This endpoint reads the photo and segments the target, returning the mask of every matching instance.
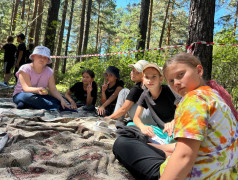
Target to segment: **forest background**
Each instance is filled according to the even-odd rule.
[[[189,12],[191,0],[133,0],[129,1],[119,0],[0,0],[0,42],[5,44],[7,35],[14,36],[20,32],[26,35],[26,41],[27,48],[31,42],[35,45],[44,45],[50,48],[52,55],[73,55],[109,53],[131,51],[138,49],[145,49],[181,45],[185,45],[188,41]],[[134,63],[139,59],[145,59],[151,62],[155,62],[162,66],[166,59],[177,53],[186,51],[185,46],[182,47],[159,50],[154,50],[142,53],[129,53],[116,55],[76,58],[60,58],[54,59],[52,66],[57,84],[57,88],[63,93],[76,82],[81,80],[81,74],[84,69],[93,69],[96,75],[95,80],[100,88],[104,80],[102,74],[109,65],[117,66],[120,70],[121,78],[125,83],[125,87],[129,88],[133,85],[129,77],[131,69],[128,68],[128,64]],[[225,44],[224,46],[214,45],[212,53],[212,64],[211,79],[215,79],[219,83],[232,95],[235,106],[238,107],[238,83],[237,67],[238,47],[230,46],[233,44],[238,44],[237,28],[238,0],[215,0],[215,14],[219,13],[219,17],[215,16],[215,21],[213,37],[213,42]],[[147,17],[147,22],[141,24],[142,15]],[[3,51],[0,55],[1,68],[3,66]],[[129,3],[123,6],[118,7],[116,6],[123,3]],[[3,79],[3,70],[0,77],[1,82]],[[146,31],[146,38],[141,35]],[[10,83],[14,84],[14,77]],[[14,44],[17,44],[16,38]]]

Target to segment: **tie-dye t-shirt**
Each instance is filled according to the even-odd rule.
[[[238,179],[238,128],[236,120],[229,107],[218,94],[218,92],[207,86],[203,86],[186,94],[177,107],[175,114],[175,130],[174,128],[175,138],[179,137],[193,139],[201,141],[199,152],[194,165],[190,173],[188,174],[187,179],[225,179],[229,180]],[[169,158],[161,165],[160,172],[161,176],[167,163]]]

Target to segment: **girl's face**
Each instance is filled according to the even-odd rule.
[[[143,82],[146,87],[150,90],[155,90],[159,89],[163,80],[163,77],[159,75],[161,74],[154,68],[150,67],[144,70]]]
[[[110,73],[107,73],[106,75],[106,79],[108,84],[115,82],[116,82],[117,79],[115,75]]]
[[[91,77],[88,73],[84,72],[82,76],[82,81],[84,85],[88,85],[95,80],[93,79],[95,78],[91,78]]]
[[[131,80],[135,82],[136,83],[141,82],[143,77],[142,73],[138,72],[135,68],[133,68],[130,75],[131,75]]]
[[[189,92],[193,90],[199,88],[197,87],[201,86],[202,81],[203,69],[201,65],[197,65],[197,67],[196,68],[192,68],[192,67],[186,64],[180,63],[173,63],[167,66],[164,76],[165,75],[166,80],[170,86],[175,92],[181,96],[184,96]]]
[[[40,55],[35,54],[35,55],[32,56],[34,65],[35,63],[39,65],[44,66],[48,63],[49,60],[48,57]]]

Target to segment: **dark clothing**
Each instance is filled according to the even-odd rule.
[[[135,103],[139,100],[140,96],[143,92],[144,91],[141,87],[141,82],[138,83],[131,88],[129,93],[126,99],[127,100],[131,101]]]
[[[4,62],[14,63],[15,61],[15,54],[17,50],[15,45],[13,44],[8,43],[4,45],[3,48],[5,52],[4,55]]]
[[[86,105],[87,95],[87,90],[86,92],[83,88],[83,82],[78,82],[74,84],[70,89],[70,90],[74,95],[77,99],[79,101],[83,104]],[[97,96],[97,85],[93,80],[92,84],[92,88],[93,88],[91,92],[91,96],[93,97],[92,105],[95,105],[96,104]]]
[[[153,100],[150,92],[148,91],[150,90],[145,90],[141,95],[139,100],[138,101],[138,105],[139,105],[147,109],[148,107],[151,112],[153,118],[157,123],[160,128],[163,129],[165,123],[169,122],[174,119],[174,115],[176,107],[175,103],[174,105],[175,100],[175,96],[167,85],[162,85],[162,90],[158,98],[154,100]]]
[[[123,89],[124,85],[124,82],[121,80],[116,80],[116,84],[114,86],[110,88],[108,87],[105,92],[106,96],[106,99],[108,99],[115,91],[117,87],[122,87]],[[109,104],[105,109],[106,110],[106,114],[104,115],[108,116],[111,115],[114,111],[117,100],[117,98]]]
[[[119,136],[116,140],[113,146],[113,152],[115,156],[126,168],[137,180],[158,180],[160,176],[159,172],[161,164],[165,161],[166,157],[164,152],[163,151],[138,140],[136,137],[129,137]]]
[[[16,62],[6,62],[8,61],[4,62],[4,73],[6,74],[8,74],[12,71],[11,70],[13,67],[15,63]]]
[[[26,51],[26,47],[24,42],[20,43],[17,49],[16,58],[16,62],[17,62],[20,50],[21,51],[23,51],[22,57],[19,63],[19,67],[15,67],[14,73],[16,81],[16,83],[18,79],[15,74],[17,74],[15,73],[19,70],[20,66],[23,66],[21,65],[25,64]]]
[[[30,49],[26,50],[26,56],[25,63],[31,63],[32,61],[33,60],[29,59],[29,56],[32,54],[33,50],[28,50]]]
[[[20,66],[24,64],[25,64],[26,51],[26,47],[24,42],[23,42],[21,43],[20,43],[17,49],[16,57],[18,60],[19,52],[22,51],[23,51],[23,54],[21,59],[19,65]]]

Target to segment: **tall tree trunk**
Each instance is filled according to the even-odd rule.
[[[60,0],[50,0],[50,5],[48,11],[47,22],[45,34],[44,41],[44,45],[50,49],[52,55],[54,52],[54,46],[57,24],[58,20],[58,16],[60,4]]]
[[[20,0],[16,0],[15,3],[14,9],[13,20],[12,29],[11,34],[15,31],[16,25],[16,20],[18,9],[20,2]]]
[[[187,45],[189,45],[194,42],[200,41],[213,42],[214,19],[215,9],[215,0],[191,0],[189,15],[189,31]],[[213,48],[214,47],[200,44],[195,44],[194,55],[198,57],[200,59],[204,69],[204,79],[207,80],[211,79],[212,65],[212,54]]]
[[[26,22],[25,35],[27,35],[28,25],[29,21],[29,17],[30,13],[31,5],[32,0],[30,0],[28,6],[27,17]],[[28,40],[28,42],[29,42],[29,41]]]
[[[137,41],[137,45],[136,49],[145,49],[146,36],[147,30],[148,19],[150,3],[150,0],[142,0],[141,3],[140,19],[139,26],[139,33],[140,37]],[[139,57],[139,59],[143,57],[144,53],[138,53],[136,56],[138,60]]]
[[[28,39],[30,41],[28,42],[33,42],[33,39],[35,30],[35,26],[36,22],[35,24],[36,21],[35,20],[37,13],[38,0],[34,0],[34,8],[33,13],[31,26]]]
[[[24,20],[25,6],[25,0],[23,0],[22,3],[22,9],[21,16],[22,22]]]
[[[167,18],[168,14],[168,12],[170,5],[170,0],[168,0],[168,4],[166,10],[166,12],[163,23],[161,33],[159,44],[159,48],[161,48],[162,45],[164,32]]]
[[[150,40],[151,32],[152,19],[153,11],[153,0],[151,0],[150,4],[150,8],[149,21],[148,32],[147,45],[147,49],[149,49]]]
[[[90,24],[91,14],[92,4],[92,0],[88,0],[87,8],[86,23],[84,34],[84,39],[83,43],[84,41],[83,48],[83,54],[86,54],[87,50],[88,40],[89,32]]]
[[[84,30],[85,16],[85,12],[86,0],[82,0],[82,6],[81,17],[80,30],[79,39],[78,46],[78,50],[77,54],[80,55],[81,55],[82,49],[83,36]],[[76,62],[79,62],[80,60],[80,58],[77,58]]]
[[[42,14],[43,10],[44,3],[43,5],[43,0],[38,0],[38,11],[37,9],[38,14],[36,22],[35,36],[34,40],[35,38],[35,43],[34,41],[35,46],[39,45],[39,43],[41,32],[41,28],[43,13]]]
[[[64,32],[65,24],[67,10],[68,4],[68,0],[65,0],[64,3],[64,5],[62,17],[61,26],[59,34],[58,42],[58,46],[56,52],[57,56],[60,56],[61,54],[62,44]],[[55,62],[54,69],[54,73],[55,81],[58,82],[58,72],[60,60],[58,57]]]
[[[166,45],[169,46],[170,45],[171,37],[171,33],[172,21],[172,17],[174,8],[175,0],[173,0],[171,10],[170,12],[168,25],[167,36]]]
[[[10,35],[12,35],[12,29],[14,18],[14,12],[15,4],[14,0],[12,0],[12,10],[11,17],[10,30]]]
[[[97,24],[96,39],[95,53],[99,52],[98,51],[99,41],[99,30],[100,26],[99,28],[100,22],[100,18],[101,8],[100,10],[101,6],[101,0],[99,0],[98,3],[98,15]]]
[[[68,47],[69,43],[70,33],[72,25],[73,14],[74,10],[74,6],[75,0],[72,0],[70,15],[70,17],[68,29],[66,42],[65,51],[65,56],[67,56],[68,52]],[[64,75],[66,71],[67,58],[64,58],[64,59],[63,63],[64,62],[62,66],[62,70],[61,70]]]
[[[236,12],[235,17],[234,28],[233,33],[233,37],[235,37],[236,33],[237,24],[238,10],[238,0],[237,1]]]

